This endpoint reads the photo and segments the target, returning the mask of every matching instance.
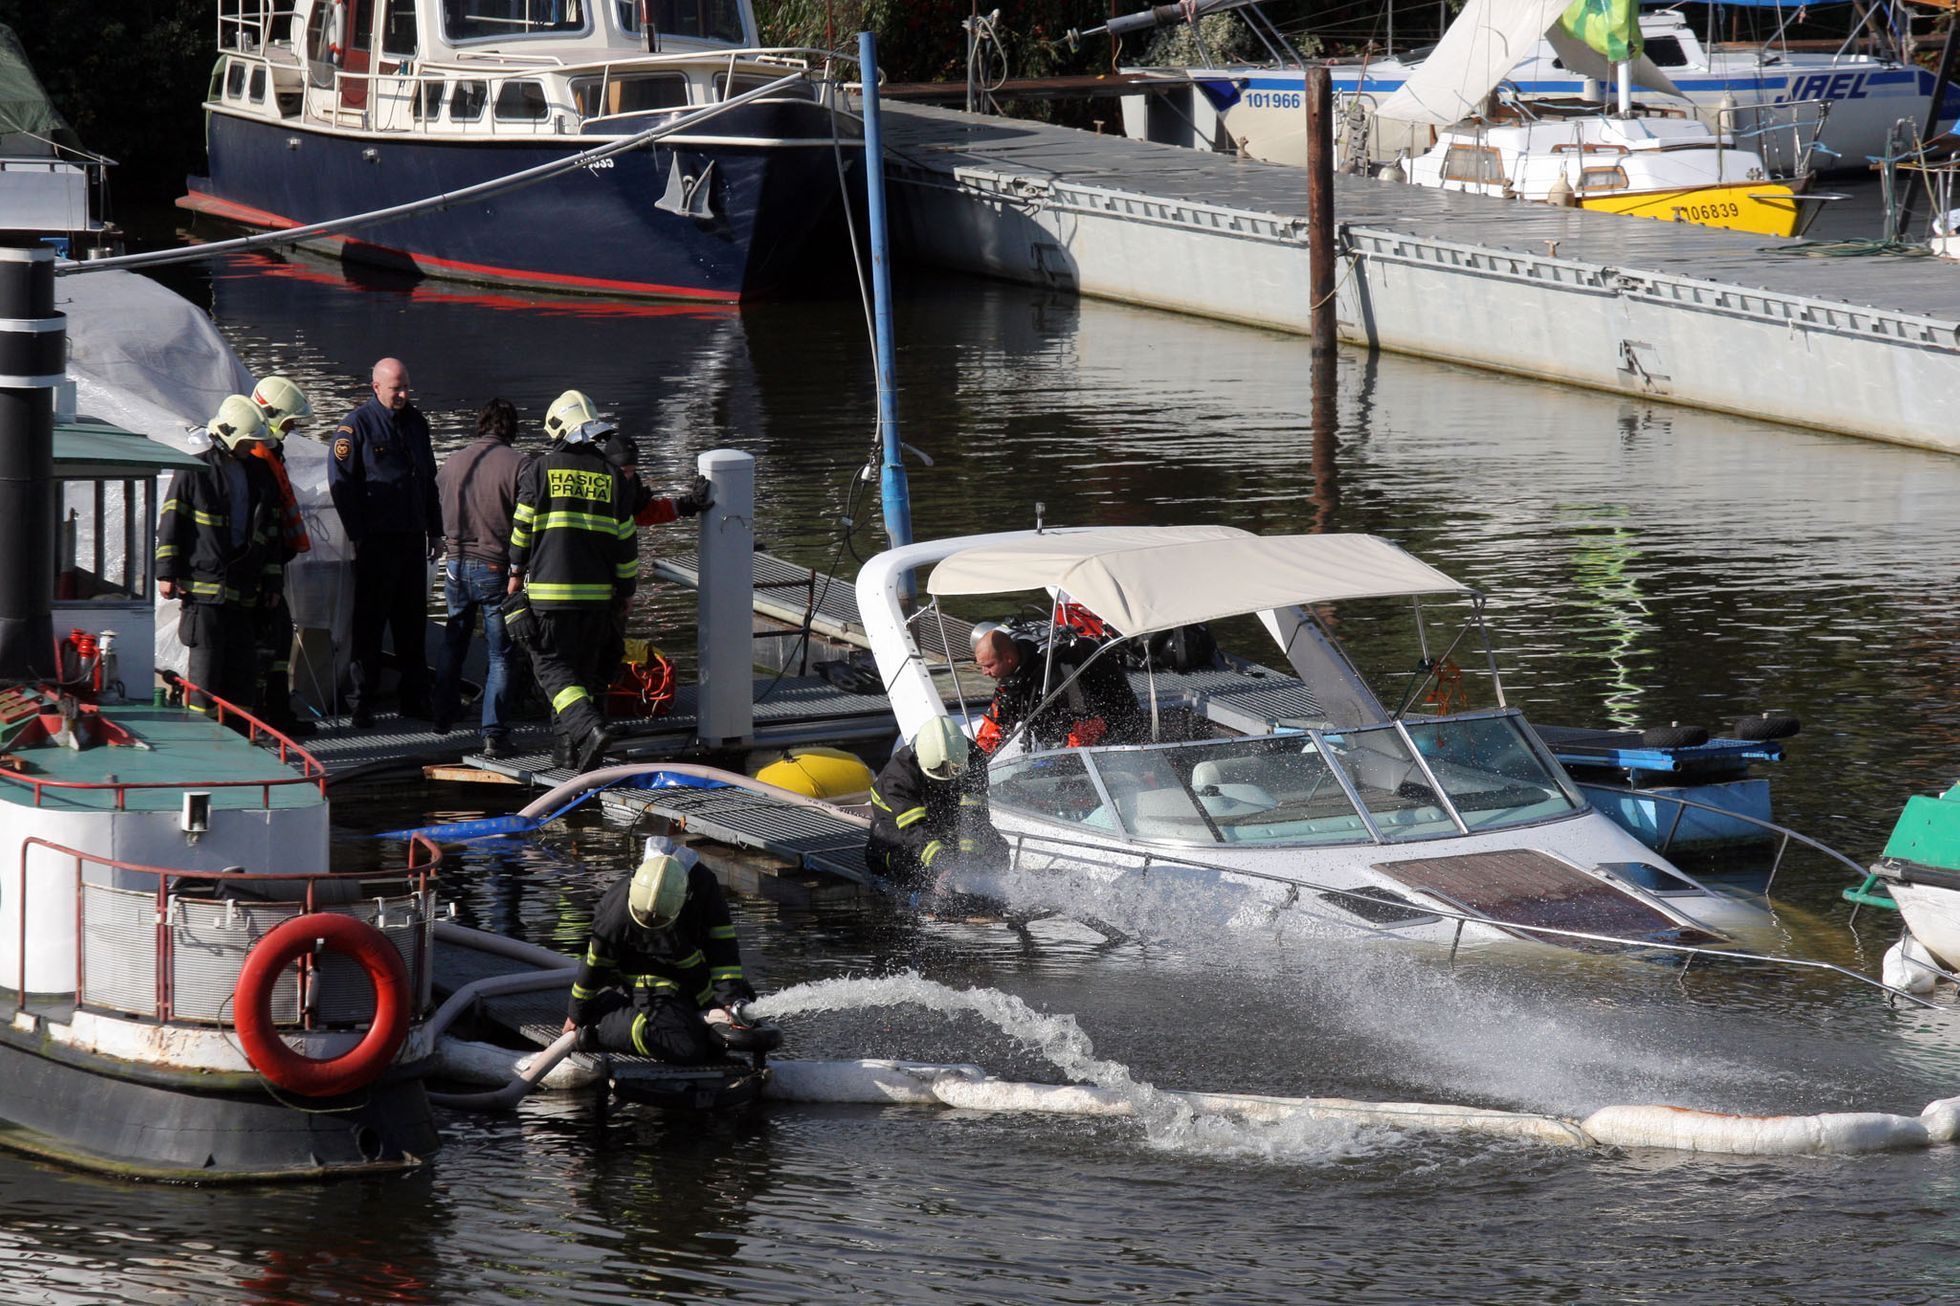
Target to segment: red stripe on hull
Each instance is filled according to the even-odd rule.
[[[463,279],[546,288],[684,299],[706,303],[739,304],[740,294],[666,285],[499,268],[436,257],[363,241],[341,235],[323,235],[314,240],[376,251],[404,259],[420,269],[431,269]],[[274,230],[285,230],[304,225],[292,219],[194,190],[176,200],[179,207],[239,225]]]

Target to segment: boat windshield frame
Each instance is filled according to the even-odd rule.
[[[1184,848],[1326,848],[1414,843],[1543,825],[1583,816],[1594,809],[1516,708],[1501,707],[1446,716],[1390,719],[1359,726],[1285,727],[1269,734],[1041,751],[999,760],[991,769],[994,805],[1052,823],[1098,831],[1135,844]],[[1225,832],[1248,823],[1220,824],[1220,815],[1260,815],[1283,806],[1255,783],[1193,784],[1193,771],[1205,762],[1284,751],[1290,741],[1301,745],[1296,755],[1315,755],[1348,807],[1311,818],[1282,817],[1282,823],[1347,822],[1295,835],[1231,837]],[[1006,789],[1025,770],[1066,768],[1076,765],[1098,805],[1074,817],[1015,800]],[[1487,730],[1486,722],[1504,722],[1515,757],[1529,758],[1533,774],[1522,776],[1449,759],[1449,745]],[[1533,802],[1490,809],[1468,805],[1472,774],[1538,786],[1543,794]],[[1407,768],[1396,790],[1366,783],[1356,765],[1358,736],[1393,746],[1372,749],[1371,763]],[[1174,815],[1153,815],[1160,828],[1147,830],[1133,803],[1126,806],[1117,795],[1140,792],[1178,793],[1185,800]],[[1123,783],[1126,772],[1170,780],[1148,791]],[[1167,756],[1175,751],[1195,761],[1180,769]],[[1400,797],[1416,803],[1404,808],[1380,800]],[[1541,813],[1530,809],[1556,800],[1564,805]],[[1441,731],[1458,731],[1452,740],[1434,738]],[[1226,787],[1239,793],[1202,793]],[[1107,821],[1090,822],[1099,813],[1108,813]]]

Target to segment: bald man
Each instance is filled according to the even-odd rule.
[[[1005,629],[993,629],[981,635],[974,643],[974,659],[981,673],[996,681],[996,691],[978,730],[977,743],[987,754],[997,751],[1023,722],[1029,722],[1023,746],[1028,751],[1141,741],[1144,715],[1114,652],[1088,663],[1098,645],[1086,640],[1070,640],[1056,647],[1047,686],[1050,693],[1065,684],[1080,666],[1088,668],[1041,709],[1046,651],[1031,640],[1011,636]]]
[[[442,522],[428,422],[411,402],[408,369],[398,358],[382,358],[371,370],[372,397],[341,420],[330,441],[329,482],[332,498],[354,552],[354,595],[352,625],[353,686],[350,701],[354,728],[371,726],[378,693],[384,631],[390,631],[400,679],[398,697],[403,716],[431,717],[430,677],[424,650],[429,593],[426,565],[442,547]]]

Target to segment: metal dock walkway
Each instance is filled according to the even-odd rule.
[[[1960,435],[1944,408],[1960,387],[1960,262],[1893,254],[1846,258],[1805,256],[1800,242],[1336,176],[1341,267],[1337,298],[1342,338],[1374,347],[1955,453]],[[1040,124],[898,103],[884,107],[896,236],[916,258],[959,269],[1079,293],[1295,332],[1308,331],[1306,178],[1302,170]]]

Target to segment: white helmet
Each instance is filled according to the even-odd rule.
[[[939,716],[929,721],[919,730],[913,742],[915,756],[923,772],[932,779],[946,782],[955,779],[966,769],[969,749],[968,741],[960,726],[949,717]]]
[[[209,435],[229,450],[235,450],[240,443],[251,441],[261,441],[269,438],[266,423],[260,407],[247,396],[234,394],[225,399],[207,428]]]
[[[650,850],[635,872],[628,892],[628,912],[633,921],[642,928],[654,930],[665,929],[673,924],[685,904],[689,874],[688,867],[680,858],[669,853]]]
[[[614,424],[599,417],[589,397],[577,390],[567,390],[554,401],[547,411],[544,424],[550,439],[573,444],[601,442],[617,429]]]
[[[296,383],[285,377],[276,375],[261,379],[250,397],[261,409],[272,439],[281,439],[293,429],[301,418],[311,415],[312,410],[306,395]]]

